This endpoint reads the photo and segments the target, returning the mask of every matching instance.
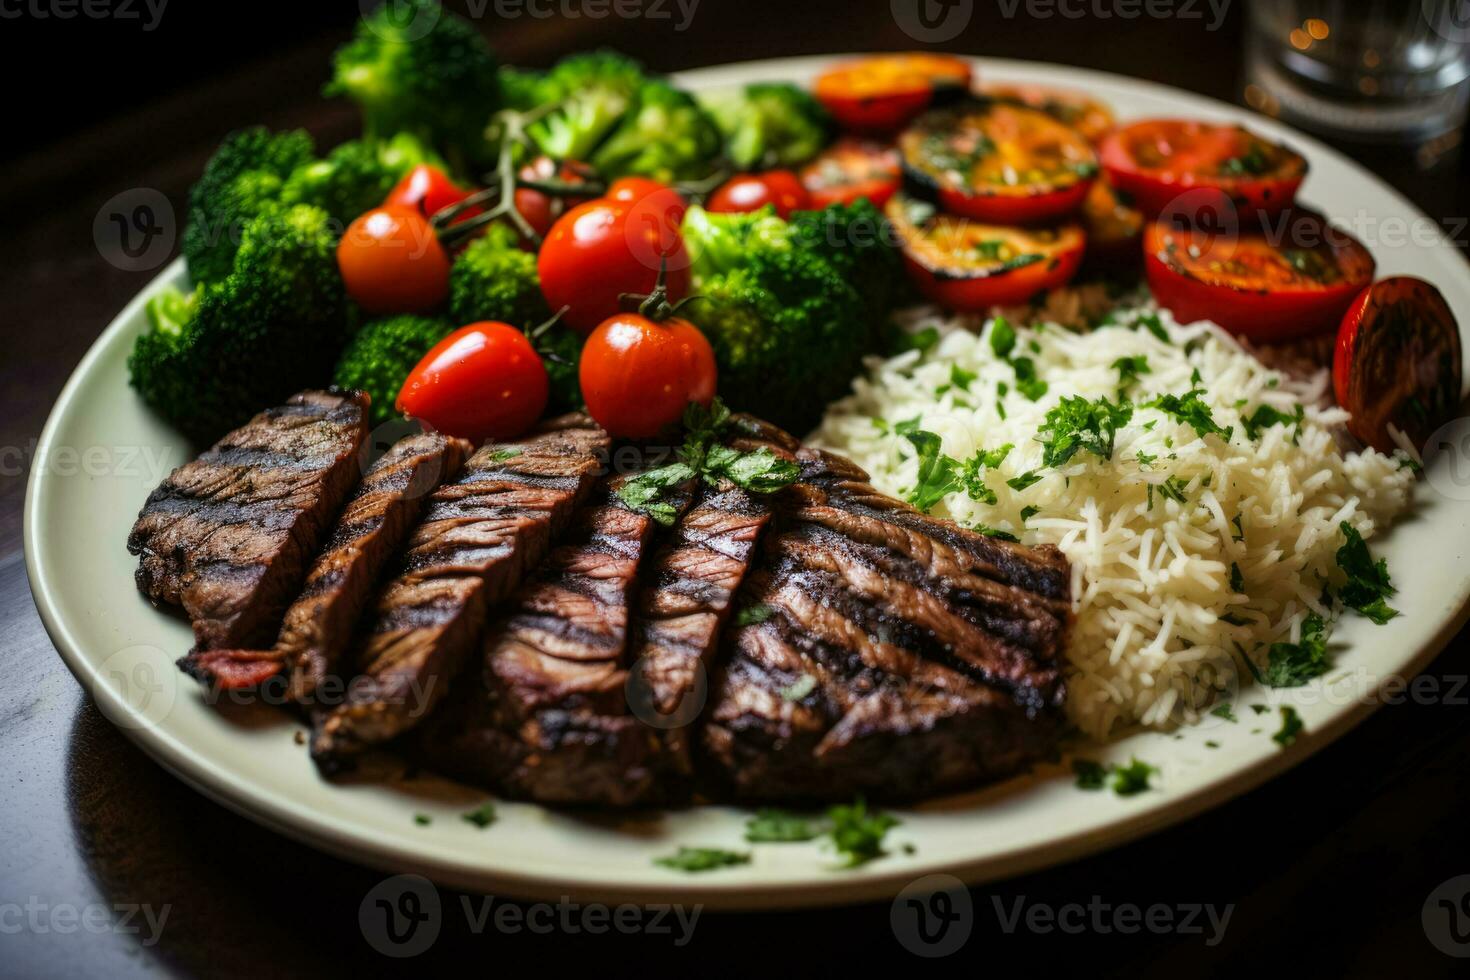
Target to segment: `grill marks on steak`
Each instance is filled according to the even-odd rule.
[[[916,796],[1009,774],[1048,751],[1057,726],[1064,692],[1061,655],[1069,608],[1069,572],[1065,561],[1054,548],[1028,549],[967,531],[947,522],[930,519],[872,489],[865,474],[849,461],[817,451],[801,451],[802,481],[785,492],[759,568],[742,591],[742,603],[763,607],[769,618],[731,630],[725,642],[726,662],[703,735],[705,748],[726,783],[739,798],[820,798],[862,793],[892,797]]]
[[[393,577],[384,585],[353,655],[358,676],[351,681],[345,703],[321,716],[312,743],[313,758],[330,770],[370,745],[385,742],[417,724],[437,704],[479,640],[489,609],[509,596],[528,569],[536,567],[572,512],[590,490],[609,448],[609,438],[585,416],[573,415],[545,423],[519,443],[485,446],[469,460],[460,479],[435,491]]]
[[[335,672],[380,574],[417,523],[428,495],[443,481],[453,478],[474,447],[462,440],[425,432],[403,438],[371,465],[342,513],[326,545],[307,578],[301,594],[286,613],[284,624],[273,649],[197,651],[186,658],[186,669],[201,679],[225,689],[255,686],[285,669],[289,674],[288,694],[296,703],[309,703],[319,683]]]
[[[628,712],[626,657],[630,611],[640,566],[659,527],[651,517],[628,509],[616,496],[626,478],[614,477],[602,482],[592,502],[577,512],[565,537],[521,589],[505,614],[490,629],[486,642],[482,686],[427,738],[428,752],[442,767],[511,795],[547,802],[628,805],[647,799],[657,788],[657,737]],[[688,487],[667,500],[680,512],[689,503]]]
[[[128,550],[141,558],[135,582],[154,604],[180,605],[192,621],[198,650],[260,646],[272,642],[287,606],[294,600],[308,564],[358,476],[357,455],[367,436],[367,397],[359,392],[306,391],[261,414],[173,473],[149,496],[129,536]]]

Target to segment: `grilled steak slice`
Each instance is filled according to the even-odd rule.
[[[351,681],[345,702],[320,718],[311,751],[320,766],[330,770],[370,745],[386,741],[417,724],[438,703],[478,642],[490,607],[509,596],[528,569],[535,567],[593,484],[609,446],[608,437],[585,416],[573,415],[545,423],[521,442],[483,447],[469,460],[460,479],[435,491],[396,571],[380,593],[352,657],[359,675]]]
[[[628,712],[626,656],[630,607],[639,570],[658,525],[651,517],[629,510],[616,496],[626,478],[614,476],[601,484],[592,502],[577,512],[565,537],[518,593],[508,612],[491,627],[486,640],[482,686],[463,703],[437,720],[423,742],[425,752],[439,768],[491,786],[508,795],[553,803],[593,803],[622,806],[644,801],[658,788],[656,767],[657,737]],[[688,504],[688,492],[667,499],[678,511]]]
[[[309,703],[319,683],[335,672],[355,625],[370,598],[375,582],[417,522],[429,493],[447,479],[452,479],[472,450],[470,443],[435,433],[419,433],[400,440],[371,465],[339,519],[326,546],[308,576],[301,595],[286,613],[284,625],[273,649],[197,651],[186,658],[188,671],[222,689],[252,687],[269,679],[284,669],[290,673],[288,695],[298,703]]]
[[[827,799],[860,793],[882,797],[914,797],[1009,774],[1051,750],[1063,701],[1062,650],[1069,613],[1069,568],[1054,547],[1024,548],[929,518],[871,488],[864,473],[849,461],[818,451],[801,451],[802,481],[785,491],[760,564],[741,592],[741,606],[759,611],[726,634],[723,666],[702,740],[717,775],[739,799]]]
[[[128,539],[129,551],[141,557],[136,577],[138,588],[156,604],[181,605],[192,621],[198,649],[253,647],[273,642],[283,614],[297,592],[313,554],[358,477],[358,453],[367,436],[367,397],[359,392],[306,391],[261,414],[173,473],[149,496]]]

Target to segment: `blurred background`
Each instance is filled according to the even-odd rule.
[[[1461,704],[1393,705],[1295,773],[1186,825],[1096,858],[973,893],[987,924],[942,970],[1087,968],[1091,973],[1176,976],[1208,960],[1212,973],[1288,963],[1309,952],[1308,975],[1452,976],[1457,963],[1427,945],[1419,918],[1424,896],[1449,875],[1470,872],[1462,801],[1470,796],[1470,722]],[[209,153],[227,131],[246,125],[305,126],[326,146],[354,134],[355,111],[318,98],[331,53],[361,16],[357,0],[257,0],[249,4],[108,0],[0,0],[0,80],[8,97],[0,205],[10,224],[0,282],[8,313],[0,369],[0,446],[27,446],[85,348],[154,272],[126,272],[103,261],[93,240],[92,220],[107,199],[128,188],[156,187],[178,207]],[[679,0],[658,0],[663,17],[619,18],[607,0],[483,0],[477,21],[505,62],[544,67],[571,50],[611,45],[662,71],[784,55],[922,48],[1065,64],[1117,72],[1286,115],[1314,110],[1337,144],[1451,229],[1470,211],[1470,183],[1454,117],[1465,87],[1454,77],[1464,50],[1402,32],[1368,41],[1354,30],[1392,15],[1414,24],[1422,0],[1306,3],[1234,0]],[[97,714],[62,667],[33,612],[19,555],[23,473],[0,476],[0,626],[8,634],[0,681],[25,694],[21,708],[0,710],[0,736],[10,757],[0,785],[0,903],[40,892],[75,894],[78,901],[171,901],[177,920],[156,949],[117,934],[77,940],[0,935],[0,975],[379,975],[396,964],[372,955],[356,926],[357,903],[380,876],[295,845],[210,803],[157,768]],[[923,965],[895,944],[886,905],[803,914],[705,918],[690,949],[624,937],[446,935],[416,968],[462,968],[473,954],[483,969],[540,967],[569,956],[644,974],[697,961],[702,972],[848,972],[850,959]],[[1210,902],[1238,906],[1223,944],[1207,949],[1199,935],[999,935],[990,904],[1087,902],[1094,894],[1113,902]],[[1442,98],[1431,117],[1360,130],[1340,123],[1367,99],[1387,92],[1402,104]],[[1470,652],[1457,645],[1430,668],[1447,687],[1470,672]],[[941,26],[950,12],[969,18],[956,33]],[[1467,5],[1423,2],[1454,17]],[[248,861],[220,861],[222,844]]]

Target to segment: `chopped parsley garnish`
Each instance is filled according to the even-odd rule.
[[[1233,592],[1242,594],[1245,590],[1245,584],[1243,575],[1237,563],[1232,562],[1230,568],[1230,586]]]
[[[1029,505],[1021,509],[1020,516],[1023,523],[1029,520],[1031,517],[1040,512],[1040,508],[1036,506],[1029,506]]]
[[[1237,723],[1238,720],[1233,711],[1231,703],[1225,702],[1215,706],[1211,711],[1211,715],[1221,718],[1232,723]]]
[[[1064,397],[1060,404],[1049,411],[1037,436],[1044,448],[1043,463],[1051,468],[1067,464],[1079,451],[1085,450],[1104,460],[1110,460],[1114,449],[1116,434],[1133,417],[1132,405],[1115,405],[1103,396],[1092,402],[1081,396]]]
[[[746,822],[745,840],[754,843],[781,843],[810,841],[820,836],[824,832],[819,824],[805,817],[782,810],[766,808],[760,810]]]
[[[1108,768],[1094,761],[1083,759],[1073,759],[1072,768],[1076,778],[1076,787],[1087,790],[1099,790],[1105,787]]]
[[[941,452],[941,436],[923,429],[903,433],[904,437],[915,447],[918,460],[918,475],[916,485],[907,492],[905,499],[919,510],[926,513],[950,494],[962,488],[957,461]]]
[[[461,814],[461,819],[481,829],[487,828],[497,820],[496,808],[492,802],[487,801],[474,809]]]
[[[1019,538],[1011,532],[996,528],[983,524],[978,524],[973,527],[976,532],[985,536],[1013,543],[1019,543]]]
[[[1136,383],[1142,375],[1151,373],[1151,368],[1146,356],[1141,355],[1120,358],[1114,362],[1112,366],[1119,374],[1119,398],[1121,402],[1127,388]]]
[[[1257,440],[1262,431],[1275,425],[1296,426],[1297,430],[1293,437],[1294,444],[1299,440],[1301,423],[1304,419],[1305,408],[1298,403],[1294,414],[1288,414],[1270,406],[1264,405],[1258,406],[1253,413],[1248,416],[1242,415],[1242,428],[1250,439]]]
[[[1021,357],[1010,361],[1016,375],[1016,389],[1030,401],[1037,401],[1046,394],[1049,389],[1048,383],[1036,376],[1034,362],[1029,358]]]
[[[1271,162],[1259,146],[1252,146],[1248,151],[1241,155],[1223,160],[1219,166],[1219,174],[1227,176],[1260,175],[1270,170]]]
[[[521,449],[509,448],[496,451],[492,454],[490,458],[492,462],[503,462],[518,457],[524,453]]]
[[[422,813],[416,813],[414,816],[414,821],[416,825],[423,826],[427,826],[432,823],[432,819],[429,815]]]
[[[1242,525],[1242,514],[1237,514],[1231,522],[1235,530],[1232,534],[1232,540],[1236,542],[1240,542],[1244,540],[1245,536]]]
[[[999,467],[1014,447],[1013,444],[1007,444],[995,450],[980,450],[972,457],[960,464],[960,483],[972,499],[992,506],[998,503],[997,495],[983,481],[982,474],[985,469]]]
[[[1194,388],[1183,396],[1163,395],[1149,403],[1149,407],[1158,408],[1181,423],[1189,425],[1201,438],[1214,433],[1228,442],[1233,431],[1230,427],[1223,428],[1214,420],[1211,408],[1202,398],[1204,389]]]
[[[1149,469],[1158,458],[1156,454],[1150,454],[1140,450],[1136,452],[1135,461],[1141,469]]]
[[[1282,706],[1280,710],[1282,721],[1282,726],[1279,731],[1272,736],[1272,740],[1283,747],[1291,746],[1304,729],[1304,725],[1295,709],[1290,706]]]
[[[790,702],[800,701],[812,692],[817,687],[817,680],[813,675],[805,674],[804,675],[780,691],[783,701]]]
[[[681,845],[675,854],[654,859],[654,864],[672,869],[691,873],[708,871],[731,866],[746,864],[750,861],[750,854],[714,848],[686,847]]]
[[[890,347],[890,353],[896,355],[912,350],[916,350],[922,353],[926,352],[935,346],[941,339],[941,335],[938,329],[934,327],[927,327],[919,331],[911,332],[904,330],[895,331]]]
[[[1017,342],[1017,336],[1013,328],[1004,317],[997,317],[992,324],[989,340],[990,346],[994,354],[1002,360],[1008,359]]]
[[[1033,469],[1006,481],[1008,486],[1013,490],[1017,492],[1021,492],[1043,479],[1043,476]]]
[[[771,618],[774,612],[770,606],[758,603],[742,608],[735,617],[735,621],[738,626],[744,626],[753,625],[765,622]]]
[[[854,867],[884,855],[883,840],[889,830],[900,823],[897,819],[882,812],[870,812],[862,798],[858,798],[853,804],[835,806],[829,809],[827,817],[831,824],[832,843],[839,853],[846,857],[846,866]]]
[[[1327,635],[1326,624],[1320,616],[1312,614],[1302,621],[1299,639],[1296,643],[1275,642],[1269,647],[1267,667],[1258,675],[1258,680],[1271,687],[1284,688],[1301,686],[1328,671],[1331,665],[1327,655]]]
[[[949,384],[940,388],[937,393],[941,394],[953,388],[968,392],[971,384],[978,378],[978,374],[961,368],[957,365],[951,365],[950,380]]]
[[[1266,713],[1269,709],[1267,706],[1259,704],[1251,705],[1251,709],[1258,715]]]
[[[730,422],[731,412],[718,398],[708,409],[692,403],[684,414],[685,441],[678,451],[678,462],[642,473],[627,481],[617,492],[618,498],[630,509],[647,514],[663,526],[672,525],[678,510],[667,498],[671,490],[697,478],[714,485],[723,477],[742,489],[761,494],[773,493],[798,479],[800,469],[794,461],[777,456],[766,447],[753,452],[740,452],[717,442]]]
[[[1151,776],[1159,772],[1156,768],[1133,757],[1127,766],[1119,766],[1114,769],[1112,788],[1120,796],[1130,796],[1139,794],[1149,789]]]
[[[1343,521],[1340,525],[1345,541],[1336,554],[1337,565],[1349,578],[1338,591],[1338,597],[1344,605],[1355,610],[1380,626],[1400,614],[1388,605],[1385,600],[1396,593],[1396,589],[1392,586],[1385,558],[1375,563],[1361,534],[1349,523]]]

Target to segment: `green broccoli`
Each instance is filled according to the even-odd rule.
[[[536,256],[518,247],[515,231],[506,226],[493,223],[484,235],[471,243],[456,259],[451,269],[449,306],[452,319],[462,324],[486,320],[505,322],[524,330],[547,320],[551,314],[540,288]]]
[[[575,159],[588,162],[592,153],[634,107],[639,89],[648,81],[642,66],[632,59],[613,51],[601,50],[566,56],[541,79],[539,87],[539,104],[556,103],[556,109],[530,127],[529,134],[542,152],[557,160]],[[535,97],[523,84],[515,93],[518,100]]]
[[[502,103],[504,108],[521,112],[527,112],[547,103],[556,101],[556,95],[550,92],[545,73],[508,66],[503,66],[500,70],[500,83]]]
[[[718,359],[721,395],[734,408],[751,410],[795,432],[804,432],[815,425],[827,403],[845,391],[868,347],[870,333],[862,299],[829,262],[815,252],[788,244],[752,249],[737,268],[701,277],[696,287],[699,298],[689,305],[690,319],[707,335]]]
[[[255,127],[228,134],[216,151],[189,193],[189,207],[181,246],[194,282],[223,280],[230,272],[245,224],[280,199],[285,181],[293,171],[313,161],[314,148],[311,136],[301,130],[273,134],[263,127]]]
[[[440,318],[403,314],[365,323],[342,353],[334,372],[334,383],[342,387],[363,390],[371,396],[371,419],[375,426],[399,416],[395,404],[398,393],[409,373],[432,347],[452,331],[450,322]]]
[[[723,136],[725,153],[732,164],[741,170],[799,166],[816,156],[831,141],[834,125],[826,109],[807,91],[788,82],[752,83],[740,89],[701,96],[701,101],[717,123]]]
[[[341,226],[345,226],[364,212],[379,205],[402,177],[414,167],[425,163],[443,167],[443,161],[412,134],[402,133],[385,142],[354,140],[338,145],[326,158],[304,164],[290,174],[282,190],[281,199],[286,204],[306,203],[321,207]]]
[[[485,138],[485,127],[500,104],[500,85],[497,61],[485,39],[471,23],[440,8],[439,0],[397,0],[383,5],[359,22],[354,39],[336,51],[333,80],[323,89],[327,96],[345,96],[358,104],[363,113],[366,138],[383,140],[398,132],[415,133],[446,156],[462,174],[492,161],[494,149]]]
[[[550,326],[534,338],[535,348],[541,353],[550,384],[550,390],[547,413],[551,415],[582,409],[584,405],[580,390],[579,367],[583,338],[570,328],[559,322]]]
[[[864,300],[876,329],[886,322],[905,281],[895,233],[881,211],[864,198],[850,205],[835,204],[819,211],[796,212],[791,216],[790,226],[794,240],[802,247],[810,249],[829,261],[846,282],[853,284]]]
[[[620,124],[587,160],[609,179],[632,175],[646,176],[666,183],[707,177],[716,167],[721,150],[720,133],[714,121],[689,94],[659,80],[650,80],[638,88],[634,102]]]
[[[188,295],[172,290],[157,296],[147,309],[153,327],[138,338],[128,362],[131,382],[146,402],[190,437],[205,443],[301,388],[327,383],[337,354],[348,335],[351,319],[335,256],[336,240],[325,212],[316,207],[272,205],[245,224],[230,273],[218,281],[201,283]]]
[[[697,292],[702,278],[738,269],[752,250],[772,251],[791,247],[792,229],[787,222],[776,215],[774,207],[768,206],[752,212],[736,213],[712,213],[696,205],[688,208],[681,229],[686,247],[691,257],[691,271]]]

